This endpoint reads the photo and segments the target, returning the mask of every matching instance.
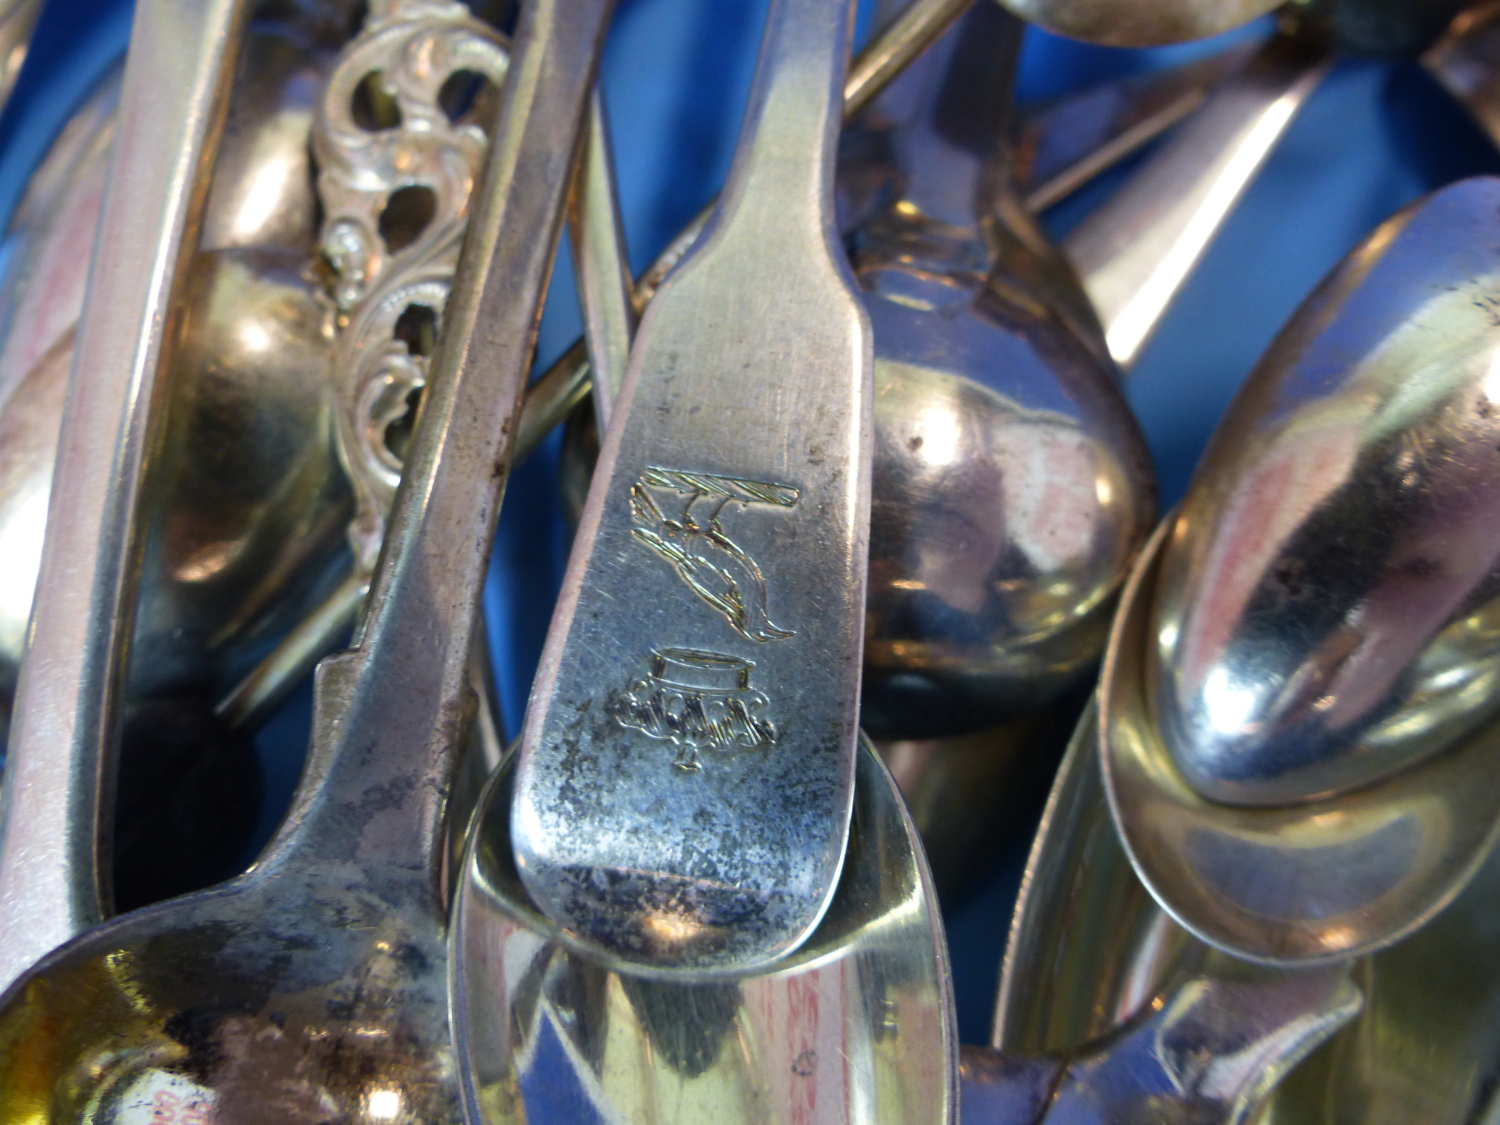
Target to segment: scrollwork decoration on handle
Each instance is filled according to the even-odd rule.
[[[336,437],[340,456],[355,492],[356,512],[348,530],[357,570],[372,573],[401,471],[401,456],[442,317],[467,224],[470,195],[485,160],[489,141],[481,124],[485,99],[499,95],[508,65],[508,44],[496,30],[473,17],[465,5],[449,0],[372,0],[366,25],[342,52],[318,108],[311,134],[324,217],[320,241],[334,330],[338,333]]]

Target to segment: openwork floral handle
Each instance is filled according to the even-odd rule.
[[[470,196],[490,143],[481,124],[487,99],[498,96],[509,63],[506,41],[461,4],[444,0],[373,0],[364,29],[346,48],[331,77],[314,122],[312,144],[319,167],[318,192],[326,213],[320,238],[339,343],[335,363],[339,408],[336,415],[337,446],[356,495],[356,513],[348,529],[358,571],[373,571],[401,470],[401,459],[442,317],[467,223]]]

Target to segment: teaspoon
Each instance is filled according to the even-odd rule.
[[[446,937],[438,854],[452,762],[473,706],[467,679],[475,613],[508,460],[510,433],[533,347],[537,312],[559,233],[571,145],[557,143],[581,124],[610,4],[541,2],[523,7],[493,147],[447,312],[448,331],[437,353],[360,646],[325,663],[319,674],[312,754],[295,805],[270,848],[249,874],[221,887],[151,907],[105,924],[46,957],[0,998],[0,1115],[59,1121],[127,1119],[162,1094],[221,1122],[322,1122],[332,1117],[457,1122],[460,1114],[446,1007]]]
[[[1111,638],[1102,693],[1105,774],[1121,836],[1144,883],[1177,920],[1210,943],[1265,961],[1302,962],[1341,957],[1393,943],[1439,911],[1470,878],[1500,831],[1500,798],[1479,779],[1496,751],[1492,586],[1497,565],[1489,498],[1495,487],[1491,360],[1500,343],[1487,310],[1500,279],[1495,243],[1500,181],[1479,178],[1442,190],[1392,218],[1322,284],[1264,357],[1222,422],[1180,511],[1166,522],[1139,563]]]

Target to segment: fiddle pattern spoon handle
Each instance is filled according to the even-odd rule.
[[[850,28],[850,6],[842,0],[774,0],[738,151],[718,208],[694,251],[658,291],[641,322],[538,675],[522,740],[513,838],[526,887],[550,917],[584,939],[643,965],[712,971],[760,966],[801,944],[825,910],[842,863],[852,791],[868,530],[871,333],[831,223],[833,162]]]
[[[176,317],[173,294],[193,247],[225,112],[236,50],[251,4],[246,0],[142,0],[137,4],[120,106],[114,165],[103,210],[63,425],[27,653],[19,679],[0,812],[0,973],[0,992],[42,954],[100,920],[109,898],[103,855],[120,713],[121,687],[133,622],[141,540],[135,517],[161,412],[157,384]]]

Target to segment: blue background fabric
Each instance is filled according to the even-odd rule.
[[[1314,95],[1199,268],[1129,380],[1128,392],[1148,435],[1160,475],[1164,510],[1180,496],[1216,420],[1275,333],[1320,278],[1379,222],[1418,196],[1459,178],[1500,171],[1500,154],[1416,64],[1347,59]],[[768,0],[621,0],[603,66],[631,264],[639,272],[713,194],[727,171]],[[508,734],[517,730],[566,557],[569,536],[556,499],[556,434],[542,451],[514,473],[505,501],[485,605]],[[0,215],[9,216],[32,169],[79,99],[127,43],[130,15],[127,0],[49,0],[12,100],[0,120]],[[964,1042],[986,1042],[1000,955],[1026,847],[1020,842],[986,884],[949,908],[947,918]],[[1023,105],[1217,49],[1219,42],[1154,51],[1125,51],[1091,47],[1031,31],[1023,52],[1018,96]],[[309,694],[303,691],[258,736],[270,795],[262,829],[268,835],[296,783],[309,720]],[[579,320],[565,248],[539,337],[539,371],[577,337]],[[1128,164],[1046,215],[1048,231],[1060,237],[1129,173]]]

